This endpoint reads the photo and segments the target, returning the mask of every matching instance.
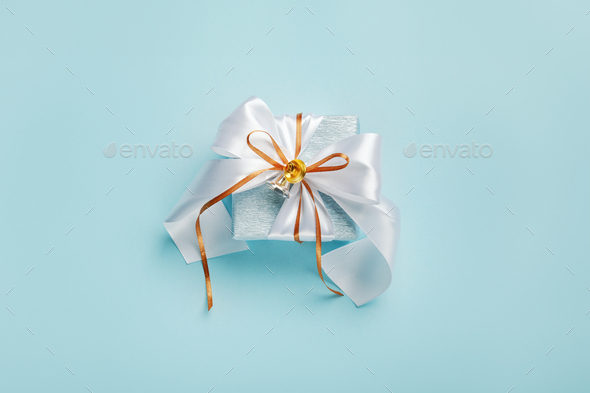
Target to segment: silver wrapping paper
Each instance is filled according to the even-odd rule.
[[[277,215],[285,199],[264,185],[262,185],[254,189],[232,195],[232,226],[233,238],[237,240],[263,240],[267,238]],[[359,130],[358,116],[354,115],[347,116],[323,116],[322,120],[307,147],[302,153],[299,158],[307,163],[316,152],[342,139],[358,134]],[[332,198],[325,194],[320,193],[334,226],[335,240],[348,241],[358,239],[358,226],[353,221]]]

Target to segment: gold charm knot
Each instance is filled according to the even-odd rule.
[[[306,173],[306,166],[303,161],[298,159],[294,159],[287,164],[284,171],[284,175],[287,181],[294,184],[300,182],[304,177]]]

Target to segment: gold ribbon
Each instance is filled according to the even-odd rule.
[[[284,171],[289,162],[277,143],[268,132],[260,130],[254,130],[247,135],[246,142],[251,150],[267,162],[273,166],[271,167],[253,172],[217,196],[205,203],[200,210],[195,225],[202,261],[206,283],[208,306],[209,311],[212,307],[213,303],[210,276],[200,224],[200,215],[206,210],[223,199],[236,191],[259,175],[269,170],[280,170]],[[299,231],[301,216],[301,207],[304,187],[311,197],[314,204],[315,214],[316,238],[316,257],[318,273],[325,286],[331,291],[339,296],[343,296],[343,294],[329,287],[324,280],[321,267],[321,226],[316,201],[309,185],[305,180],[301,180],[302,186],[300,192],[300,196],[296,220],[294,228],[294,240],[300,243],[303,243],[299,238]],[[307,173],[320,172],[335,171],[343,169],[349,164],[349,157],[342,153],[334,153],[315,163],[307,167]],[[250,136],[257,132],[261,132],[269,136],[275,150],[282,162],[282,164],[278,162],[254,146],[250,141]],[[301,151],[301,138],[302,114],[298,113],[296,123],[296,137],[295,158],[298,157]],[[338,157],[342,158],[347,161],[345,164],[334,166],[321,166],[332,159]]]

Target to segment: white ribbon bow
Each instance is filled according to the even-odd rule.
[[[398,207],[381,194],[381,136],[376,134],[360,134],[343,139],[319,151],[309,161],[308,166],[334,153],[342,153],[349,157],[349,165],[338,171],[307,173],[305,179],[313,191],[320,217],[322,241],[334,240],[334,228],[318,191],[330,195],[357,224],[368,237],[332,251],[322,256],[323,264],[331,268],[326,274],[358,307],[372,300],[388,289],[391,282],[393,265],[400,232],[400,213]],[[265,130],[278,144],[288,160],[294,160],[296,117],[289,115],[274,116],[266,104],[258,97],[250,97],[222,122],[212,147],[215,152],[232,159],[219,159],[207,161],[165,220],[164,225],[188,264],[202,260],[194,225],[203,205],[252,173],[270,167],[268,163],[250,149],[246,142],[247,135],[254,130]],[[218,203],[209,208],[213,214],[201,214],[202,237],[207,249],[207,259],[247,249],[246,242],[234,240],[227,228],[231,227],[231,218],[223,204]],[[285,200],[270,231],[268,240],[292,240],[302,184],[297,182],[291,189],[291,197]],[[302,202],[302,211],[299,232],[301,241],[315,241],[315,209],[309,193],[304,192]],[[302,118],[301,152],[304,151],[323,117],[305,113]],[[269,138],[252,135],[251,142],[272,158],[280,162]],[[277,176],[277,171],[271,170],[262,173],[235,192],[242,192],[256,187]]]

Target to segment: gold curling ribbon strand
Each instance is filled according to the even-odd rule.
[[[301,215],[302,197],[303,192],[303,188],[301,188],[300,191],[300,195],[298,207],[295,224],[294,229],[294,240],[300,244],[304,241],[300,241],[299,232]]]
[[[307,167],[307,173],[320,172],[335,171],[346,168],[349,163],[349,159],[348,156],[342,153],[335,153],[330,155],[314,164]],[[301,215],[301,211],[303,192],[303,187],[300,192],[300,196],[294,229],[294,240],[298,242],[298,243],[302,243],[299,236],[299,232]],[[342,158],[346,160],[345,164],[337,166],[333,166],[321,167],[321,165],[327,162],[336,157]],[[301,181],[305,184],[305,187],[309,189],[308,185],[305,181]],[[312,198],[313,200],[313,194],[311,194]],[[315,198],[314,200],[314,207],[315,205]],[[317,213],[317,207],[316,210]]]
[[[348,156],[342,153],[334,153],[319,161],[307,167],[307,173],[318,172],[336,171],[343,169],[349,164],[349,160]],[[330,288],[326,283],[323,277],[321,266],[321,228],[318,210],[312,190],[306,181],[302,180],[301,182],[310,195],[314,204],[315,214],[316,236],[316,257],[318,273],[322,281],[327,288],[334,293],[340,296],[343,296],[343,294]],[[299,234],[301,215],[302,201],[304,189],[301,187],[298,207],[294,229],[294,240],[302,244]],[[301,148],[301,139],[302,113],[297,114],[295,158],[299,156]],[[342,158],[346,160],[345,164],[337,166],[320,167],[325,163],[336,157]]]
[[[294,158],[298,158],[299,154],[300,156],[301,148],[302,127],[302,113],[298,113],[297,115],[296,126],[296,139],[295,154]]]
[[[248,134],[247,139],[247,144],[255,153],[275,167],[280,166],[282,169],[288,162],[286,157],[274,139],[268,132],[260,130],[254,130]],[[269,136],[275,149],[275,150],[281,159],[284,165],[280,164],[252,144],[249,139],[252,134],[257,132],[261,132]]]
[[[312,199],[314,204],[315,214],[316,236],[316,257],[318,273],[322,281],[327,288],[332,292],[340,296],[343,296],[343,294],[329,287],[324,280],[322,272],[321,263],[321,229],[319,215],[315,199],[312,191],[310,187],[305,180],[301,180],[303,184],[309,193]],[[303,189],[301,189],[300,199],[303,193]],[[300,212],[298,211],[298,217]]]
[[[342,153],[334,153],[315,163],[311,165],[307,166],[307,173],[319,172],[334,171],[340,170],[346,168],[349,163],[349,157]],[[342,158],[346,160],[346,163],[341,165],[335,166],[331,166],[321,167],[321,165],[327,162],[336,157]]]
[[[296,159],[299,155],[301,150],[301,139],[302,117],[302,113],[298,113],[296,121],[296,137],[295,156]],[[301,212],[302,200],[302,195],[303,189],[300,190],[300,195],[297,214],[294,229],[294,240],[300,244],[302,243],[299,237],[299,232]]]
[[[278,165],[251,173],[247,176],[222,193],[205,203],[201,209],[197,218],[195,226],[197,235],[204,273],[206,281],[206,285],[208,305],[208,310],[211,310],[213,304],[212,299],[212,291],[209,271],[200,224],[200,216],[205,210],[214,205],[237,190],[250,181],[262,173],[269,170],[282,170],[282,166]]]

